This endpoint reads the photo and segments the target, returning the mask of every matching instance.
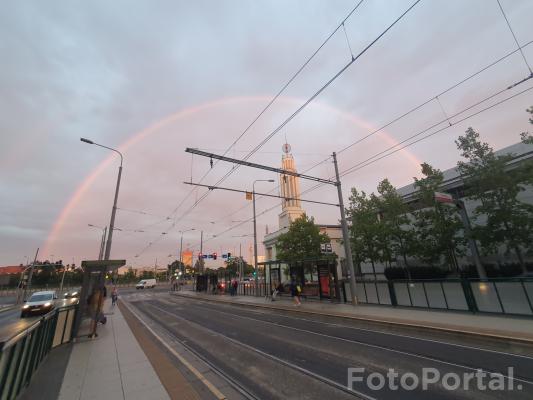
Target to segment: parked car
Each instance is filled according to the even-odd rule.
[[[31,296],[25,303],[22,308],[21,313],[21,318],[32,315],[36,315],[48,313],[50,311],[55,307],[55,300],[57,299],[57,295],[55,291],[41,291],[37,292],[34,292]]]
[[[156,286],[156,279],[143,279],[145,280],[141,280],[136,286],[136,289],[155,288]]]

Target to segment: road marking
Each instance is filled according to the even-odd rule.
[[[291,318],[304,321],[346,328],[352,330],[356,330],[373,333],[378,333],[386,335],[406,338],[447,345],[463,348],[471,349],[516,357],[533,360],[533,357],[501,351],[489,349],[485,349],[477,347],[453,343],[431,339],[422,338],[413,336],[376,330],[346,326],[340,324],[311,320],[304,318],[291,316]],[[232,306],[232,302],[225,301],[218,303],[209,299],[193,298],[189,295],[188,298],[194,300],[226,305]],[[291,310],[280,308],[263,307],[271,311],[276,310],[291,312],[299,312],[299,310]],[[339,316],[327,314],[312,313],[314,314],[331,318],[344,318],[343,316]],[[285,318],[290,318],[279,314],[273,314]],[[249,310],[251,312],[258,312],[259,311]],[[387,321],[379,321],[380,324]],[[489,335],[486,339],[492,339]],[[242,302],[237,305],[243,304]],[[186,297],[184,294],[182,297]]]
[[[377,400],[377,399],[366,394],[352,389],[348,389],[347,387],[336,382],[290,362],[277,357],[271,354],[264,352],[249,345],[227,336],[218,332],[216,332],[197,323],[186,319],[152,304],[147,304],[150,306],[162,312],[170,315],[187,323],[198,326],[202,329],[210,331],[214,333],[218,336],[224,337],[227,340],[237,345],[248,349],[270,359],[294,369],[304,374],[312,377],[320,381],[328,384],[344,392],[354,395],[360,396],[367,400]]]
[[[470,367],[463,365],[445,361],[426,356],[416,354],[400,350],[393,349],[382,346],[367,343],[355,340],[337,337],[304,329],[293,327],[278,323],[266,321],[254,318],[233,314],[223,311],[218,310],[216,311],[239,318],[247,319],[293,330],[313,334],[319,336],[362,345],[373,348],[377,348],[392,352],[399,354],[415,357],[435,362],[453,366],[473,371],[479,370],[479,368]],[[493,375],[501,376],[510,380],[516,380],[533,386],[533,381],[527,381],[529,380],[514,377],[512,378],[506,375],[500,373],[487,370],[482,370]]]
[[[160,343],[184,365],[209,389],[218,400],[227,400],[226,396],[223,394],[208,380],[191,364],[162,339],[154,330],[143,321],[140,317],[126,302],[121,303],[131,312]]]

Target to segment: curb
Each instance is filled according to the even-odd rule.
[[[185,298],[204,301],[236,305],[246,307],[251,307],[299,313],[313,315],[341,318],[359,321],[363,321],[386,325],[392,325],[442,333],[452,334],[462,336],[475,337],[509,343],[514,342],[518,344],[533,345],[533,339],[529,339],[520,337],[500,335],[496,334],[479,332],[467,330],[462,330],[431,325],[419,324],[415,324],[407,322],[394,321],[360,316],[352,316],[344,314],[321,312],[302,309],[290,309],[282,307],[232,301],[191,296],[178,293],[173,294]]]

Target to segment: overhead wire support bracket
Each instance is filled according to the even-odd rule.
[[[210,158],[228,162],[246,166],[248,167],[261,169],[266,170],[280,174],[285,175],[289,175],[313,181],[336,186],[337,182],[330,180],[316,177],[295,172],[273,167],[262,165],[228,157],[219,155],[212,153],[207,152],[192,148],[186,148],[186,152]]]
[[[325,205],[334,206],[339,207],[339,204],[325,202],[310,200],[303,199],[292,197],[288,197],[264,193],[260,193],[256,192],[255,194],[260,196],[285,199],[286,200],[297,200],[303,202]],[[198,183],[192,183],[184,181],[183,183],[189,185],[204,187],[211,191],[216,189],[229,191],[241,193],[250,193],[249,191],[231,188],[215,186],[210,185],[206,185]]]

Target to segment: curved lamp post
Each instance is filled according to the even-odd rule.
[[[114,225],[115,217],[116,213],[118,196],[122,171],[123,157],[122,153],[117,150],[113,148],[102,145],[85,138],[80,138],[81,141],[85,143],[98,146],[115,152],[120,155],[120,163],[114,199],[109,227],[109,230],[107,236],[107,242],[104,255],[104,260],[109,260],[112,242],[113,231],[115,230]]]

